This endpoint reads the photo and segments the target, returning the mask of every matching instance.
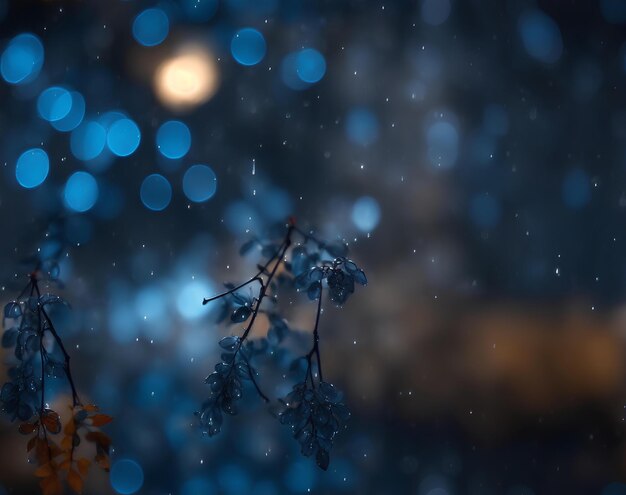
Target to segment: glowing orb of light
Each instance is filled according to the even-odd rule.
[[[217,179],[215,174],[209,166],[205,165],[192,165],[185,173],[183,179],[183,190],[188,199],[194,202],[200,203],[208,200],[215,194],[217,187]]]
[[[186,45],[176,54],[162,62],[156,70],[153,82],[155,93],[162,104],[174,110],[188,110],[208,101],[216,92],[219,84],[219,74],[217,66],[206,47],[195,45]]]
[[[49,158],[45,151],[39,148],[34,148],[28,150],[21,154],[17,161],[15,173],[18,183],[23,187],[27,189],[32,189],[42,184],[48,175],[49,169]]]
[[[13,84],[25,84],[33,81],[38,75],[43,65],[44,59],[44,48],[39,38],[32,34],[28,33],[23,33],[13,38],[4,51],[0,59],[0,73],[6,82]]]
[[[157,132],[156,141],[159,152],[164,156],[171,159],[179,159],[186,155],[190,148],[191,142],[191,135],[188,126],[182,122],[173,120],[166,122],[160,126]]]
[[[263,58],[266,52],[266,43],[264,37],[258,30],[250,28],[245,28],[236,32],[231,41],[231,52],[235,60],[240,64],[246,66],[250,66],[258,64]]]
[[[537,9],[534,9],[522,14],[519,20],[518,26],[524,47],[530,56],[539,61],[548,64],[553,64],[559,60],[563,51],[563,42],[560,30],[558,25],[553,19],[543,12]]]
[[[83,97],[79,92],[72,91],[70,92],[71,100],[71,107],[69,112],[61,119],[49,122],[55,129],[62,132],[68,132],[77,128],[83,120],[85,112],[85,101]]]
[[[158,174],[151,174],[143,180],[140,190],[140,197],[143,204],[149,209],[155,211],[162,211],[169,205],[172,195],[172,189],[170,184],[166,178]]]
[[[106,142],[106,131],[102,125],[95,121],[85,121],[72,131],[70,138],[70,148],[73,154],[77,159],[85,161],[91,160],[99,156],[103,150]]]
[[[169,18],[163,10],[158,8],[149,8],[138,14],[133,23],[132,31],[134,37],[141,45],[149,47],[161,44],[165,39],[169,32]]]
[[[144,481],[144,475],[142,467],[135,461],[128,459],[121,459],[114,463],[110,472],[110,481],[111,485],[116,492],[122,495],[130,495],[139,491],[143,485]]]
[[[139,145],[141,140],[141,133],[136,123],[130,119],[126,118],[121,118],[109,126],[107,137],[107,144],[110,150],[116,155],[122,157],[128,156],[135,152]]]
[[[370,232],[378,226],[381,215],[380,207],[377,201],[371,197],[365,196],[358,199],[355,203],[352,210],[352,218],[353,222],[358,229],[364,232]]]
[[[295,62],[297,75],[303,82],[311,84],[320,81],[323,77],[326,71],[326,62],[324,56],[319,51],[309,48],[300,51],[296,56]]]
[[[61,87],[55,86],[46,89],[40,93],[37,102],[37,109],[40,117],[47,121],[52,122],[61,120],[69,114],[71,110],[73,101],[72,96],[69,91]]]
[[[97,181],[90,173],[79,171],[71,175],[66,182],[64,193],[64,199],[65,203],[68,208],[77,212],[86,212],[94,206],[98,198],[99,192]]]

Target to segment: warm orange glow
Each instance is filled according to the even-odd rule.
[[[216,64],[207,48],[199,45],[187,45],[176,54],[165,60],[159,65],[155,73],[154,82],[155,92],[160,101],[166,106],[174,110],[188,110],[209,100],[215,93],[219,84],[219,72]]]

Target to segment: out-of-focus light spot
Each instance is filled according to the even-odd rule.
[[[509,127],[509,119],[506,110],[501,105],[491,104],[485,107],[483,115],[483,124],[486,131],[490,134],[496,136],[503,136],[507,134]]]
[[[604,487],[601,495],[626,495],[626,484],[619,482],[613,482]]]
[[[133,120],[127,118],[123,118],[114,122],[110,127],[107,134],[107,144],[110,150],[116,155],[122,157],[128,156],[135,152],[139,145],[141,140],[141,133],[137,125]]]
[[[217,66],[206,47],[198,45],[186,45],[176,54],[162,62],[155,72],[154,83],[155,93],[162,104],[174,110],[188,110],[209,100],[216,93],[219,83],[219,74]]]
[[[427,148],[428,156],[432,164],[437,167],[448,168],[454,165],[458,156],[459,135],[456,129],[450,122],[439,121],[430,126],[427,132]]]
[[[245,28],[236,32],[231,41],[231,52],[234,59],[241,65],[250,66],[258,64],[263,58],[266,52],[266,43],[264,37],[258,30],[250,28]]]
[[[180,3],[181,7],[188,19],[195,22],[203,22],[207,21],[215,15],[218,7],[218,0],[181,0]]]
[[[33,81],[38,75],[43,65],[44,59],[44,48],[39,38],[32,34],[28,33],[23,33],[13,38],[4,51],[0,59],[0,73],[6,82],[13,84],[25,84]]]
[[[424,22],[431,25],[436,26],[440,25],[447,20],[451,12],[451,5],[450,0],[423,0],[421,7],[421,15]]]
[[[315,49],[307,48],[298,52],[295,59],[296,71],[297,75],[303,82],[311,84],[320,81],[326,73],[326,63],[325,59],[321,53]]]
[[[501,216],[501,211],[499,203],[494,197],[485,193],[474,196],[470,202],[469,214],[471,219],[478,228],[494,228],[498,223]]]
[[[69,91],[63,88],[54,86],[48,88],[41,93],[40,94],[37,101],[37,109],[40,117],[49,122],[59,121],[68,115],[71,110],[72,104],[72,97]]]
[[[166,157],[172,159],[179,159],[186,155],[190,148],[191,142],[191,135],[188,127],[183,122],[177,121],[168,121],[161,125],[157,132],[156,139],[157,147],[161,154]]]
[[[116,110],[112,110],[106,112],[99,117],[98,121],[106,130],[108,132],[112,125],[116,122],[123,119],[127,119],[128,117],[124,112]]]
[[[149,209],[155,211],[162,211],[169,205],[172,195],[172,189],[170,184],[166,178],[158,174],[153,174],[146,177],[142,183],[140,190],[140,197],[143,204]]]
[[[78,212],[85,212],[92,208],[98,199],[99,191],[98,185],[96,179],[90,174],[86,172],[80,171],[71,175],[67,180],[64,191],[64,199],[66,207]]]
[[[585,206],[591,199],[591,193],[590,180],[587,174],[581,169],[574,169],[565,176],[562,186],[562,197],[566,206],[573,209],[579,209]]]
[[[519,20],[518,26],[524,47],[529,55],[537,60],[548,64],[552,64],[558,61],[561,56],[563,49],[563,44],[560,29],[554,20],[543,12],[537,9],[533,9],[522,14]]]
[[[103,126],[95,121],[85,121],[72,131],[70,138],[70,148],[73,154],[77,159],[85,161],[94,159],[103,151],[106,141],[106,132]]]
[[[371,232],[376,228],[380,220],[381,214],[379,204],[374,198],[367,196],[358,199],[353,206],[352,211],[352,221],[358,229],[364,232]]]
[[[375,114],[366,108],[355,108],[348,113],[346,120],[346,132],[350,141],[361,146],[367,146],[372,144],[378,139],[379,131],[379,125]]]
[[[623,0],[601,0],[600,5],[601,11],[604,18],[607,22],[615,24],[619,24],[626,23],[626,2]]]
[[[298,75],[296,62],[297,56],[297,52],[288,54],[282,61],[280,70],[282,79],[285,85],[294,90],[303,90],[311,86],[307,83],[306,83],[300,79]]]
[[[180,492],[181,495],[213,495],[215,492],[215,488],[209,477],[199,477],[194,477],[186,481],[182,486]]]
[[[112,488],[118,493],[122,495],[130,495],[139,491],[143,485],[144,481],[144,475],[143,470],[137,462],[129,459],[120,459],[112,465],[110,473],[110,480]]]
[[[196,279],[186,284],[180,292],[176,300],[176,305],[180,314],[184,319],[191,320],[196,319],[206,314],[211,311],[211,304],[203,305],[202,302],[204,298],[209,296],[214,293],[213,287],[207,282]]]
[[[169,32],[169,19],[165,12],[159,8],[149,8],[137,15],[133,23],[132,31],[135,39],[142,45],[150,47],[161,44],[165,39]]]
[[[38,148],[34,148],[23,152],[17,160],[15,172],[16,178],[19,184],[24,188],[31,189],[41,185],[46,179],[49,172],[49,159],[47,153],[42,149]]]
[[[68,132],[77,128],[81,123],[84,117],[85,111],[85,101],[83,97],[79,92],[70,91],[71,103],[70,111],[62,118],[51,122],[51,125],[57,130],[63,132]]]
[[[289,490],[294,493],[309,493],[313,487],[315,480],[315,475],[314,466],[305,459],[299,459],[289,465],[285,474],[284,481]]]
[[[469,147],[469,154],[471,161],[482,165],[486,165],[494,163],[494,156],[497,150],[496,141],[494,137],[486,132],[478,132],[470,138]]]
[[[225,495],[248,495],[250,492],[251,482],[246,470],[236,465],[225,465],[218,470],[217,477],[221,492]]]
[[[191,166],[185,173],[183,179],[183,192],[189,200],[199,203],[204,202],[212,198],[216,191],[217,187],[217,178],[214,172],[209,166],[200,164]]]

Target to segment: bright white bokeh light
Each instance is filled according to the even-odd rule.
[[[177,53],[163,61],[157,68],[153,82],[155,93],[162,104],[171,109],[179,111],[191,109],[209,100],[215,93],[219,85],[219,71],[212,54],[205,46],[197,45],[185,45]]]

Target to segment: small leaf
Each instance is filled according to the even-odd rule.
[[[38,438],[37,436],[30,438],[27,444],[27,452],[29,452],[36,446]]]
[[[315,282],[314,284],[310,285],[307,291],[308,296],[309,300],[316,300],[320,297],[321,293],[321,283],[319,282]]]
[[[243,244],[240,249],[239,252],[240,256],[244,256],[254,248],[257,243],[257,239],[251,239]]]
[[[238,336],[229,336],[222,338],[219,342],[219,346],[228,351],[234,351],[238,345],[240,340]]]
[[[328,451],[321,448],[317,451],[316,458],[316,462],[319,467],[323,470],[325,471],[328,469],[329,463],[330,460]]]
[[[77,461],[77,467],[81,475],[84,477],[87,475],[91,463],[90,459],[82,458]]]
[[[16,302],[11,302],[6,304],[4,308],[4,318],[10,318],[14,319],[19,318],[22,314],[22,310],[20,304]]]
[[[47,409],[44,413],[42,420],[42,423],[48,432],[55,434],[59,433],[61,431],[62,427],[59,415],[54,411]]]
[[[4,333],[2,337],[2,347],[8,348],[14,346],[16,343],[18,335],[18,330],[14,328],[8,328]]]
[[[70,469],[67,475],[67,482],[69,487],[77,494],[81,494],[83,489],[83,481],[79,473],[75,469]]]
[[[19,425],[18,430],[21,434],[27,435],[33,433],[37,427],[37,423],[30,423],[24,422]]]
[[[353,274],[354,280],[358,283],[363,286],[367,285],[367,278],[363,270],[360,269],[354,273]]]
[[[36,477],[45,478],[46,478],[54,474],[54,471],[50,463],[46,463],[38,468],[34,473]]]
[[[247,306],[242,306],[237,309],[231,314],[231,321],[234,323],[241,323],[247,320],[252,312],[251,308]]]
[[[38,302],[43,306],[47,305],[56,304],[60,304],[64,305],[68,307],[70,306],[69,303],[62,298],[53,294],[45,294],[40,297]]]
[[[96,427],[100,427],[105,425],[113,421],[113,417],[103,414],[94,414],[96,415],[90,417],[92,426]]]

